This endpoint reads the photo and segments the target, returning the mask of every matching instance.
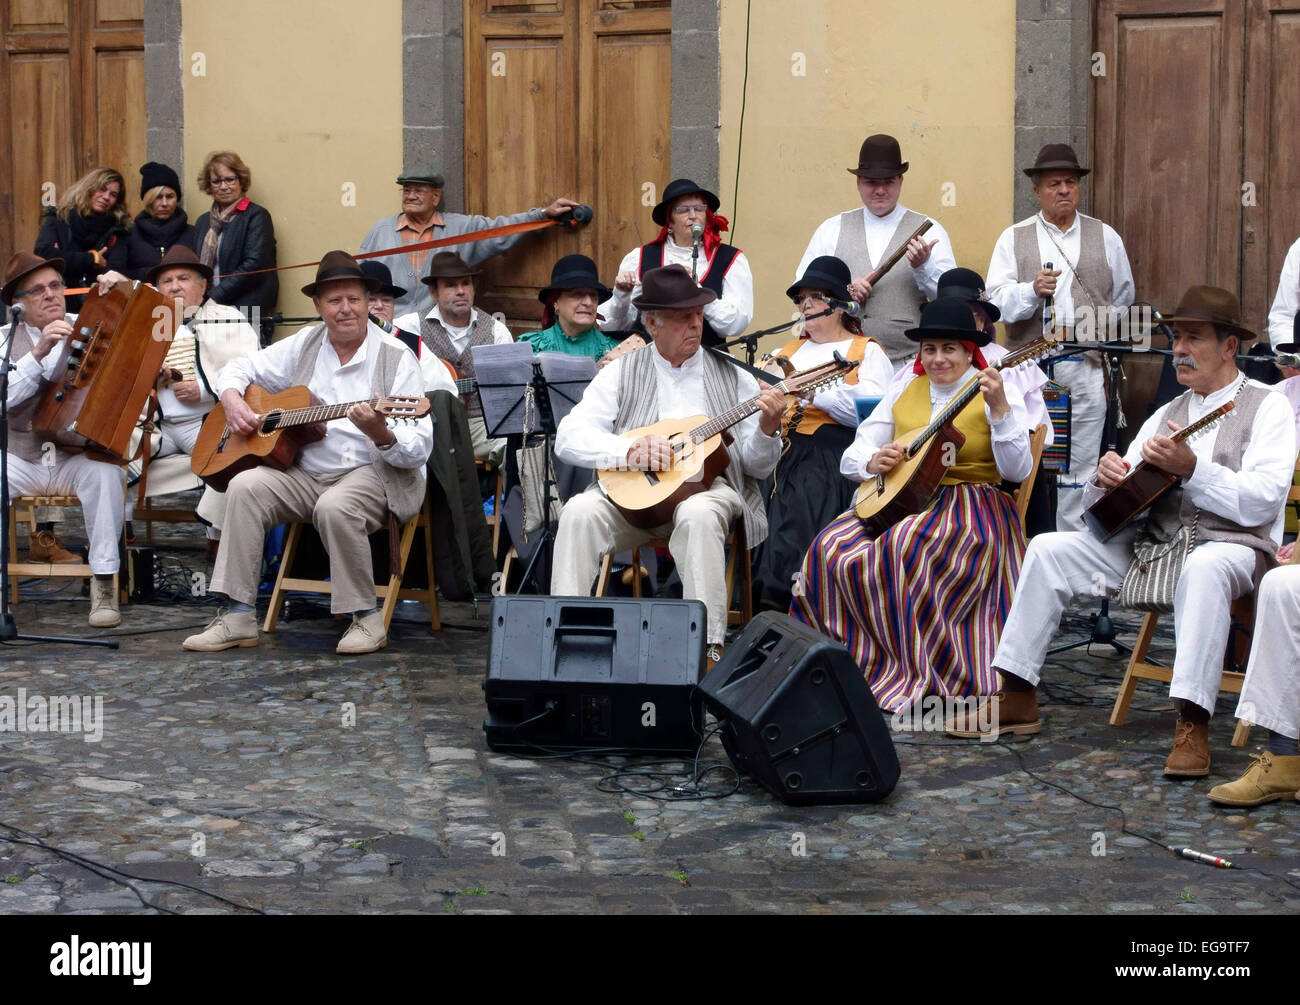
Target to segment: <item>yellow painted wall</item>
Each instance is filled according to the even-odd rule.
[[[276,0],[185,0],[182,10],[185,147],[184,207],[192,220],[210,208],[212,199],[200,192],[195,179],[207,153],[230,148],[242,157],[253,175],[249,198],[268,209],[275,223],[279,265],[318,260],[324,252],[338,247],[355,253],[375,220],[400,210],[400,193],[394,181],[402,166],[401,0]],[[281,272],[279,308],[287,317],[314,314],[310,301],[298,289],[314,278],[314,268]],[[343,205],[344,184],[355,183],[355,206]],[[204,76],[195,75],[197,53],[202,53]],[[295,327],[279,328],[279,336],[295,331]]]
[[[745,60],[746,0],[722,0],[720,30],[721,68],[720,193],[723,214],[732,213],[738,245],[746,252],[755,273],[755,327],[769,327],[793,315],[785,293],[813,230],[828,216],[861,206],[854,177],[844,169],[856,165],[860,143],[871,133],[897,136],[908,164],[900,201],[911,209],[934,216],[950,233],[958,264],[985,274],[996,236],[1013,221],[1013,188],[1018,172],[1013,163],[1015,0],[752,0],[738,208],[735,203],[737,150]],[[955,205],[942,204],[944,182],[955,184]],[[796,75],[798,54],[803,54],[805,75]]]

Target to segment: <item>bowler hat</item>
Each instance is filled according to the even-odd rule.
[[[901,150],[897,139],[887,134],[873,134],[865,139],[860,148],[858,167],[846,169],[852,174],[864,179],[881,180],[888,179],[904,174],[908,169],[910,163],[901,161]]]
[[[1241,323],[1241,311],[1239,299],[1235,294],[1225,289],[1204,285],[1196,285],[1189,288],[1180,300],[1172,315],[1163,317],[1164,322],[1170,324],[1181,322],[1198,322],[1227,327],[1240,337],[1254,339],[1256,334]]]
[[[948,296],[922,305],[919,327],[906,330],[904,335],[913,341],[934,340],[958,340],[972,343],[979,348],[992,342],[992,335],[982,331],[977,327],[971,311],[963,300]]]
[[[849,302],[852,298],[847,287],[852,278],[849,266],[836,256],[819,256],[810,262],[803,275],[787,289],[786,295],[797,302],[797,295],[800,288],[809,288],[825,291],[834,299]]]
[[[21,251],[14,254],[6,265],[3,281],[3,287],[0,291],[0,300],[6,305],[11,305],[14,294],[20,281],[32,273],[43,267],[52,267],[62,275],[65,264],[64,260],[59,258],[43,259],[30,252]]]
[[[716,294],[711,290],[699,287],[683,266],[675,264],[647,271],[642,277],[642,295],[631,302],[640,311],[683,309],[701,307],[717,299]]]
[[[973,270],[959,267],[945,271],[938,279],[936,299],[953,298],[962,300],[969,304],[978,302],[984,311],[989,315],[992,322],[997,322],[1001,316],[999,308],[988,299],[983,278]]]
[[[441,277],[450,279],[476,276],[477,274],[460,256],[453,252],[444,251],[436,253],[431,260],[428,273],[420,279],[422,283],[432,288],[436,286],[436,280]]]
[[[433,171],[424,166],[417,166],[399,175],[396,180],[397,184],[426,184],[439,189],[444,188],[445,180],[442,174]]]
[[[550,295],[563,290],[582,289],[591,289],[597,291],[599,300],[603,301],[612,297],[612,291],[600,283],[595,262],[587,256],[579,254],[570,254],[559,259],[553,267],[549,285],[538,293],[538,300],[545,303]]]
[[[379,281],[380,285],[376,292],[396,298],[404,296],[407,291],[403,288],[398,287],[393,284],[390,270],[386,265],[376,259],[366,259],[359,263],[362,272],[368,277]]]
[[[315,280],[301,288],[301,293],[313,298],[324,284],[336,280],[354,280],[362,282],[369,292],[377,292],[380,284],[378,280],[366,275],[352,256],[343,250],[335,250],[326,253],[318,264]]]
[[[669,183],[664,190],[660,202],[652,209],[652,220],[656,223],[662,225],[666,224],[668,211],[673,201],[682,196],[699,192],[711,212],[716,212],[720,206],[720,201],[714,193],[688,179],[675,179]]]
[[[169,248],[158,265],[154,266],[146,275],[145,280],[148,284],[156,286],[159,276],[168,269],[182,267],[191,269],[203,276],[206,281],[211,282],[213,275],[213,270],[210,266],[203,264],[195,253],[189,248],[183,245],[177,244]]]
[[[1037,173],[1056,170],[1074,172],[1081,177],[1090,173],[1090,169],[1082,167],[1073,148],[1067,144],[1046,144],[1040,150],[1033,166],[1022,169],[1024,174],[1032,179]]]

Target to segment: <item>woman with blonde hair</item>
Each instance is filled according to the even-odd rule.
[[[127,241],[128,251],[126,275],[133,279],[144,280],[150,271],[158,266],[170,248],[178,244],[188,246],[187,239],[192,229],[185,212],[180,206],[181,186],[177,173],[167,165],[151,161],[139,168],[142,178],[140,191],[143,208],[135,218]]]
[[[125,188],[122,175],[114,169],[101,167],[87,173],[65,191],[55,207],[47,210],[35,243],[35,253],[45,259],[59,258],[64,261],[64,282],[69,287],[93,286],[99,276],[109,271],[122,272],[126,265],[130,218],[125,205]],[[81,302],[81,297],[69,297],[67,309],[75,313]]]
[[[200,189],[213,197],[212,209],[198,218],[189,239],[189,246],[214,273],[210,297],[216,303],[248,309],[257,308],[261,313],[261,328],[264,339],[269,337],[272,327],[270,319],[278,294],[278,279],[275,272],[257,272],[276,266],[276,248],[272,217],[266,209],[252,202],[246,194],[251,186],[251,172],[238,154],[227,150],[207,155],[197,178]],[[250,312],[249,321],[257,326]]]

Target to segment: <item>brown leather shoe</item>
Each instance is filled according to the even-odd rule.
[[[1208,745],[1209,722],[1195,723],[1180,718],[1176,722],[1174,746],[1164,766],[1164,774],[1168,777],[1188,778],[1205,777],[1210,773],[1210,755]]]
[[[945,725],[945,731],[948,735],[961,738],[977,738],[991,742],[1007,732],[1013,735],[1033,735],[1039,733],[1041,728],[1036,695],[1036,691],[1008,691],[1000,690],[991,696],[980,699],[973,713],[968,709],[953,716]]]
[[[80,564],[84,561],[81,556],[68,551],[61,544],[52,530],[42,530],[36,532],[31,538],[28,554],[28,560],[33,563],[68,564]]]

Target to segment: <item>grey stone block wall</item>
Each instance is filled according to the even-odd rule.
[[[403,167],[426,166],[442,174],[446,180],[442,206],[447,210],[459,212],[464,210],[464,148],[463,17],[461,0],[404,0],[402,16],[403,52]]]
[[[1038,210],[1030,185],[1019,169],[1032,164],[1039,149],[1048,142],[1069,142],[1086,166],[1089,156],[1088,109],[1091,64],[1092,14],[1089,0],[1017,0],[1015,99],[1015,158],[1016,172],[1014,214],[1017,221]],[[1090,194],[1085,182],[1082,207],[1086,211],[1090,205]]]
[[[145,0],[145,39],[144,62],[145,66],[147,153],[149,159],[170,165],[184,180],[185,176],[183,132],[184,126],[183,82],[184,62],[182,47],[181,0]]]
[[[673,178],[686,177],[714,191],[718,190],[720,94],[719,0],[680,0],[672,5],[671,80],[671,171]]]

